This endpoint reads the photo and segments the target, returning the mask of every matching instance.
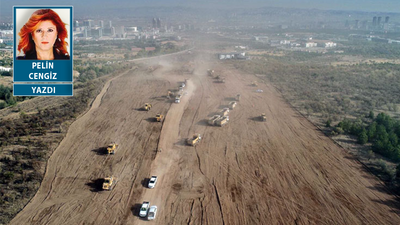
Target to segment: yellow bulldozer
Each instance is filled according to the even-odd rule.
[[[201,139],[201,135],[199,134],[195,134],[192,138],[188,138],[186,141],[187,144],[191,146],[196,146],[199,142]]]
[[[110,143],[107,148],[107,153],[110,154],[115,154],[115,152],[118,146],[118,143],[117,145],[114,141],[113,143]]]
[[[105,190],[111,191],[115,185],[116,183],[116,178],[113,176],[108,177],[104,178],[104,180],[103,184],[102,189]]]
[[[162,122],[164,119],[164,115],[160,114],[157,114],[155,118],[155,121],[158,122]]]
[[[151,109],[152,105],[149,103],[145,103],[142,109],[146,111],[149,111]]]

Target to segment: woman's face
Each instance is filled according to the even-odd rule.
[[[52,21],[48,20],[44,21],[38,22],[38,26],[36,30],[34,30],[32,36],[37,50],[47,51],[52,50],[57,37],[57,30],[56,26]]]

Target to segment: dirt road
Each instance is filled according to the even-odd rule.
[[[90,111],[72,124],[66,137],[50,158],[46,174],[38,192],[29,204],[12,220],[12,224],[223,224],[400,224],[399,209],[394,208],[396,202],[393,196],[388,195],[379,181],[364,171],[360,165],[289,106],[270,85],[260,82],[258,87],[249,86],[255,77],[248,74],[243,74],[226,64],[208,61],[206,57],[186,54],[154,59],[146,65],[112,80],[98,98]],[[230,122],[224,127],[207,126],[206,119],[226,106],[238,92],[242,97],[236,108],[230,112]],[[156,220],[148,221],[138,218],[138,211],[143,201],[148,201],[159,208]],[[164,97],[169,89],[174,89],[186,78],[190,78],[181,103],[173,103]],[[101,191],[101,178],[112,174],[118,178],[118,183],[112,191]],[[196,133],[202,133],[203,139],[197,147],[186,146],[184,140]],[[206,68],[212,68],[227,78],[225,83],[216,83],[214,79],[206,75]],[[115,155],[105,155],[102,148],[112,141],[116,141],[120,146]],[[154,189],[146,189],[147,179],[152,175],[156,175],[160,178]],[[163,123],[152,122],[151,118],[160,112],[167,116]],[[149,112],[138,110],[146,102],[152,103],[153,107]],[[184,72],[188,65],[194,67],[195,75]],[[266,113],[267,121],[262,123],[258,118],[261,113]],[[255,89],[262,89],[264,93],[256,93]]]

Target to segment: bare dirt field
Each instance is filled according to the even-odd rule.
[[[118,77],[109,82],[94,102],[91,109],[71,125],[67,135],[49,159],[46,173],[40,189],[28,205],[12,220],[11,224],[194,224],[379,224],[400,224],[398,204],[394,196],[387,194],[386,189],[379,180],[367,173],[361,165],[285,102],[273,87],[260,81],[258,87],[249,86],[257,78],[253,75],[243,74],[223,63],[213,61],[205,54],[184,54],[152,59],[138,69]],[[230,122],[224,127],[208,126],[206,119],[226,106],[238,92],[242,95],[237,107],[229,113]],[[147,221],[138,217],[138,211],[143,200],[158,206],[157,220]],[[185,78],[190,78],[181,102],[176,104],[164,97],[169,89],[176,89]],[[101,191],[102,178],[108,175],[117,176],[118,182],[112,191]],[[186,146],[184,140],[195,133],[201,133],[203,138],[197,147]],[[103,148],[112,140],[120,144],[115,155],[106,155]],[[226,78],[226,83],[216,83],[214,79],[205,73],[209,67]],[[155,189],[146,189],[147,181],[152,174],[160,177]],[[193,65],[195,74],[175,73],[187,64]],[[163,113],[166,117],[163,123],[152,122],[156,113]],[[153,107],[149,112],[138,110],[147,102],[152,103]],[[262,123],[258,118],[261,113],[266,113],[267,121]],[[263,93],[256,93],[255,89],[262,89]]]

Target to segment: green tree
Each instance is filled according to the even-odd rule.
[[[375,118],[374,113],[375,112],[371,111],[370,110],[369,115],[368,117],[372,119],[374,119]]]
[[[325,124],[326,127],[331,127],[331,120],[329,118],[326,122],[326,126]]]
[[[378,123],[374,122],[369,126],[368,131],[368,138],[370,141],[374,139],[376,135],[377,124]]]
[[[368,141],[368,137],[367,132],[364,127],[360,133],[359,132],[358,139],[358,143],[363,145],[367,143]]]

